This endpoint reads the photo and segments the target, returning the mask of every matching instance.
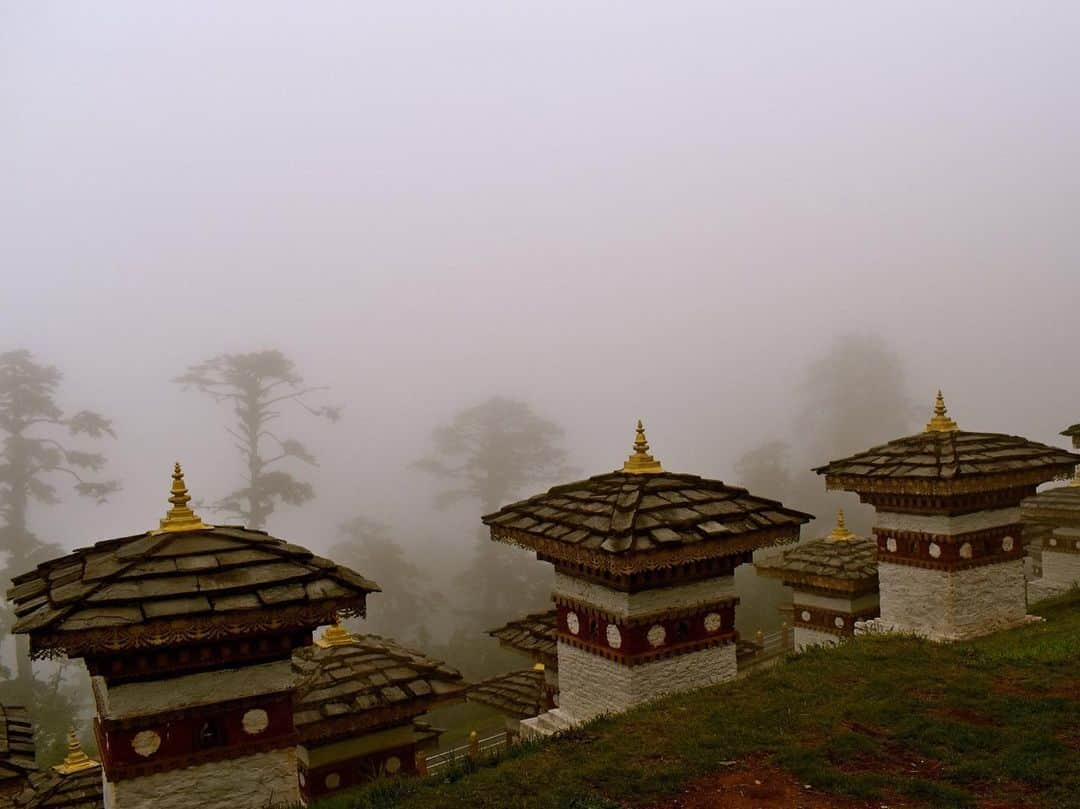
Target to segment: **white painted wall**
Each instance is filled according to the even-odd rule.
[[[736,596],[734,576],[722,576],[702,581],[634,593],[625,593],[591,582],[556,573],[552,594],[581,601],[621,617],[638,617],[672,609],[677,609],[711,603]]]
[[[585,721],[605,712],[617,713],[665,694],[674,693],[732,680],[737,673],[735,644],[731,643],[631,667],[619,664],[561,642],[558,646],[560,693],[560,710],[575,722]]]
[[[907,514],[884,511],[876,511],[875,528],[910,531],[937,534],[952,535],[977,531],[1020,522],[1020,507],[990,510],[956,516]]]
[[[810,646],[833,646],[838,645],[841,639],[839,636],[818,630],[797,626],[794,629],[794,646],[796,651],[801,651]]]
[[[296,747],[219,762],[201,765],[114,783],[104,781],[104,809],[242,809],[266,809],[279,806],[293,806],[299,802]]]
[[[1055,551],[1044,546],[1042,553],[1042,579],[1045,584],[1062,590],[1066,590],[1077,584],[1080,584],[1080,554]]]
[[[896,631],[909,631],[935,639],[954,640],[969,638],[1024,623],[1027,604],[1023,559],[957,571],[930,570],[880,561],[879,568],[881,607],[881,624]]]

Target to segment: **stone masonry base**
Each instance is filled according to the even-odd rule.
[[[604,713],[618,713],[660,696],[715,684],[735,679],[737,672],[735,643],[730,643],[653,662],[628,667],[560,642],[558,648],[560,695],[560,713],[575,723],[583,722]]]

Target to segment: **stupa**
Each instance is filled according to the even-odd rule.
[[[878,549],[881,617],[866,623],[865,630],[896,630],[921,634],[937,640],[960,640],[1017,625],[1026,621],[1026,590],[1023,536],[1019,505],[1042,482],[1071,475],[1080,455],[1012,435],[961,430],[951,417],[939,390],[931,418],[924,431],[818,467],[815,471],[825,477],[828,488],[852,491],[876,509],[874,533]]]
[[[560,706],[522,724],[523,733],[547,734],[607,712],[619,712],[660,695],[722,682],[736,677],[734,569],[751,560],[754,549],[795,540],[811,516],[715,480],[667,472],[652,455],[640,420],[632,454],[619,470],[559,486],[483,517],[493,540],[523,547],[556,567],[553,595],[557,612],[556,634]]]
[[[180,464],[174,467],[169,510],[157,529],[79,549],[15,578],[8,596],[18,617],[13,631],[30,635],[32,656],[82,658],[91,675],[97,713],[96,731],[104,772],[104,802],[107,809],[256,809],[299,801],[291,655],[312,643],[312,630],[343,615],[363,614],[367,595],[379,589],[373,582],[303,548],[252,529],[205,524],[192,509]]]
[[[793,612],[794,644],[797,652],[811,645],[834,645],[843,639],[853,635],[856,621],[872,619],[879,615],[877,547],[873,539],[856,535],[846,527],[843,511],[839,510],[836,525],[828,535],[796,546],[771,559],[756,563],[757,570],[762,575],[782,579],[784,585],[793,589]]]

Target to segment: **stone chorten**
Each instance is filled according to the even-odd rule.
[[[558,705],[558,665],[556,631],[558,620],[557,610],[551,610],[546,612],[530,614],[510,622],[501,627],[489,631],[488,634],[499,641],[500,646],[527,656],[544,672],[546,698],[553,708]]]
[[[179,463],[174,469],[169,511],[156,530],[79,549],[14,579],[9,596],[18,618],[13,631],[30,635],[32,656],[83,658],[91,675],[97,711],[96,731],[104,772],[104,799],[107,809],[163,809],[198,806],[202,809],[262,809],[270,803],[290,803],[299,800],[293,708],[292,653],[311,644],[313,628],[334,622],[339,614],[363,614],[367,595],[379,589],[374,583],[309,551],[256,530],[204,524],[192,510]]]
[[[299,779],[302,802],[306,803],[362,784],[381,775],[417,774],[416,756],[437,745],[441,731],[417,721],[418,717],[439,706],[465,700],[467,686],[459,671],[406,646],[376,635],[353,635],[338,624],[327,629],[314,646],[298,650],[292,660],[297,679],[294,720],[299,734]]]
[[[872,628],[913,632],[940,640],[965,639],[1023,623],[1027,609],[1023,538],[1019,506],[1022,499],[1033,494],[1041,482],[1070,475],[1080,455],[1011,435],[963,431],[949,416],[939,390],[931,419],[925,430],[814,469],[826,478],[827,488],[853,491],[877,510],[874,532],[878,548],[881,618],[870,623]]]
[[[793,611],[794,643],[797,651],[811,645],[834,645],[842,639],[854,635],[855,621],[876,618],[879,614],[877,547],[873,539],[858,536],[846,528],[842,509],[838,512],[836,527],[824,537],[801,544],[785,551],[776,558],[756,563],[759,574],[783,580],[784,585],[793,589]]]
[[[795,540],[810,516],[712,479],[666,472],[652,455],[640,421],[633,452],[621,469],[549,490],[484,517],[493,539],[534,551],[538,559],[554,564],[559,707],[523,725],[523,730],[542,734],[583,721],[604,712],[619,712],[664,693],[681,691],[733,679],[736,673],[734,568],[751,560],[754,549]]]
[[[47,770],[36,771],[30,775],[29,786],[16,796],[12,805],[18,809],[104,809],[102,768],[100,763],[89,758],[84,752],[73,729],[68,735],[68,752],[63,762]]]
[[[1035,599],[1050,597],[1080,585],[1080,467],[1077,467],[1074,477],[1067,485],[1046,490],[1025,499],[1021,502],[1021,513],[1024,523],[1025,536],[1031,545],[1037,545],[1041,563],[1041,577],[1029,582],[1029,594]],[[1080,443],[1080,425],[1075,425],[1069,430],[1076,430],[1075,442]]]

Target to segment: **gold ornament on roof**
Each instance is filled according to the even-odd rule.
[[[62,763],[54,766],[54,770],[64,775],[80,772],[100,766],[98,762],[89,758],[82,749],[74,730],[70,729],[68,733],[68,751],[67,755]]]
[[[315,644],[322,648],[332,648],[336,647],[358,645],[358,638],[350,633],[342,626],[340,618],[336,618],[335,624],[327,628],[320,639],[316,639]]]
[[[956,422],[947,416],[947,409],[943,398],[942,391],[938,390],[933,411],[934,415],[926,425],[926,432],[949,432],[958,430],[958,426]]]
[[[828,535],[826,539],[831,542],[840,542],[851,541],[857,536],[846,527],[844,513],[842,509],[838,509],[836,525]]]
[[[541,662],[536,662],[533,667],[533,671],[543,672],[545,669],[545,664]]]
[[[637,420],[636,435],[633,447],[634,451],[623,464],[622,471],[632,474],[652,474],[664,472],[661,463],[648,453],[649,447],[641,420]]]
[[[172,505],[165,517],[160,520],[159,532],[176,532],[206,529],[213,527],[203,523],[199,517],[187,504],[191,499],[184,480],[184,476],[180,463],[176,461],[172,475],[171,493],[169,500]]]

